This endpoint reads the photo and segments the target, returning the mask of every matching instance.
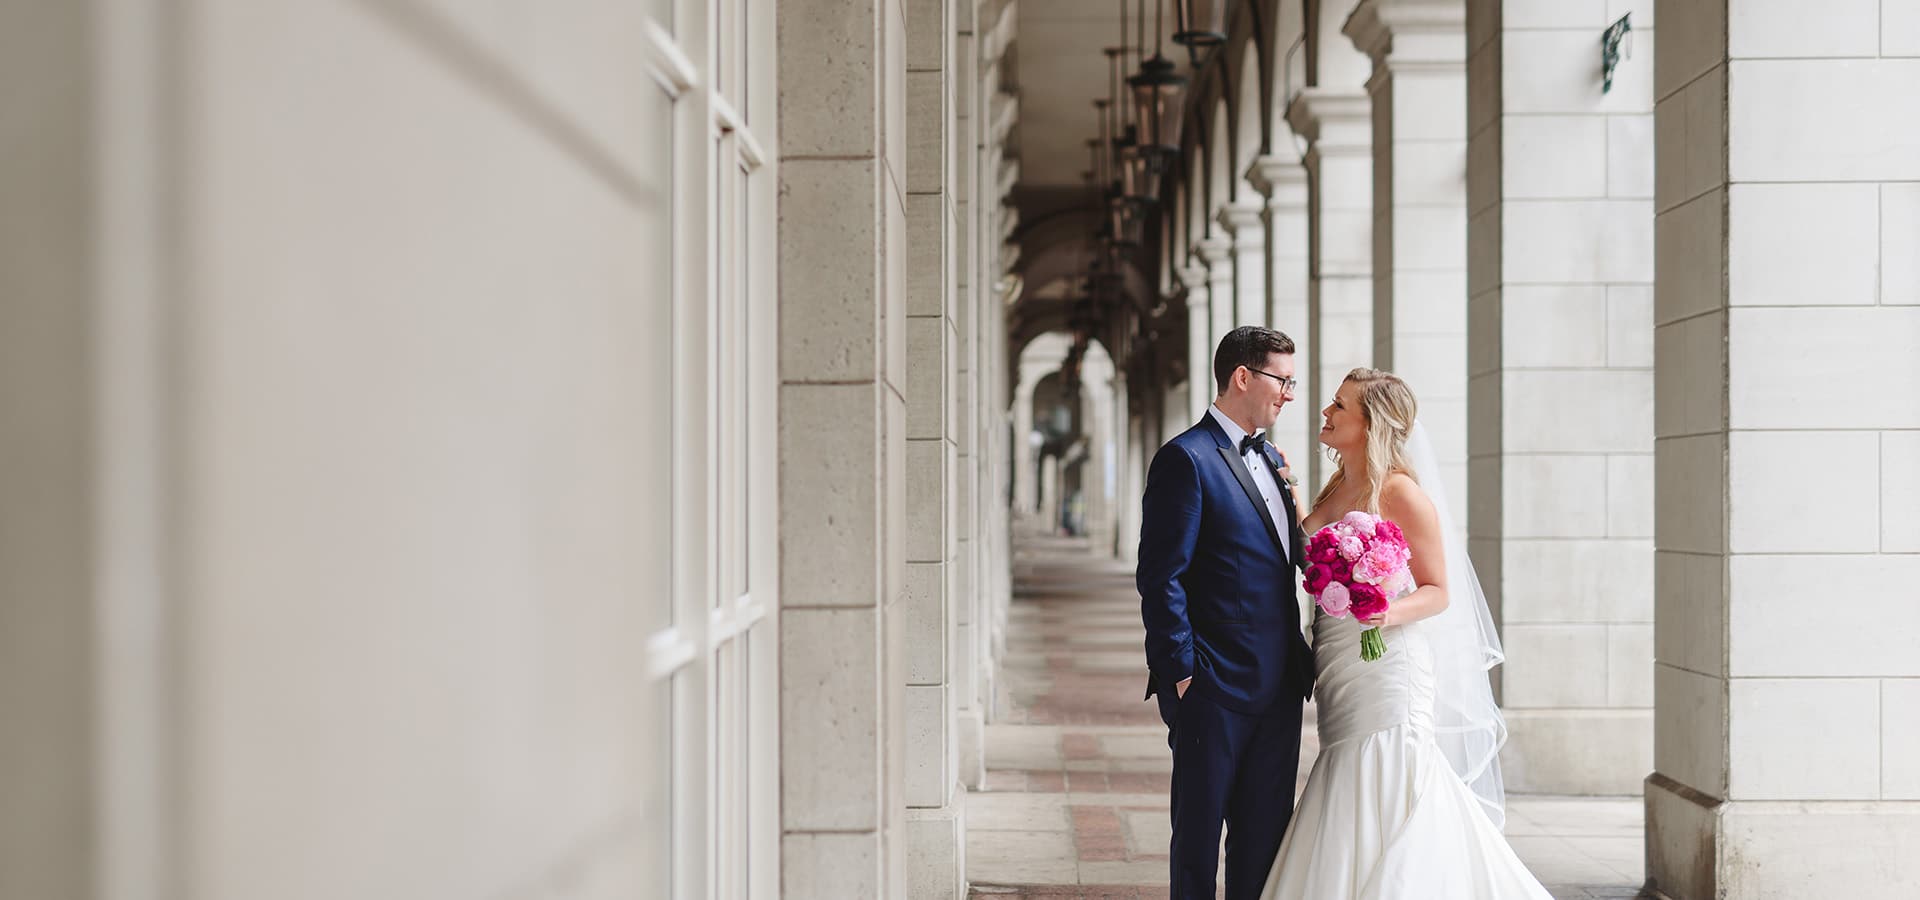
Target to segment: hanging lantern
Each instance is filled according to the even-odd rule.
[[[1176,42],[1200,50],[1216,47],[1226,42],[1226,16],[1229,0],[1175,0],[1177,20],[1177,29],[1171,40]]]
[[[1106,141],[1099,138],[1091,138],[1086,141],[1089,152],[1089,170],[1083,174],[1090,190],[1090,202],[1096,204],[1109,193],[1112,174],[1109,148]]]
[[[1146,205],[1157,204],[1160,193],[1161,177],[1170,158],[1166,155],[1150,152],[1138,146],[1128,146],[1120,155],[1122,195],[1135,203]]]
[[[1117,247],[1128,249],[1138,248],[1144,243],[1146,216],[1146,206],[1123,197],[1114,197],[1109,204],[1109,222],[1112,243]]]
[[[1186,77],[1176,74],[1174,64],[1158,54],[1142,63],[1140,72],[1128,79],[1133,94],[1138,130],[1138,147],[1147,152],[1170,156],[1180,153],[1180,134],[1184,119]]]

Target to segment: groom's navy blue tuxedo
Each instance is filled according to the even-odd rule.
[[[1159,449],[1150,466],[1144,498],[1136,584],[1141,594],[1151,697],[1157,694],[1173,752],[1171,882],[1172,900],[1213,900],[1221,823],[1227,823],[1226,900],[1253,900],[1260,894],[1292,813],[1303,699],[1312,694],[1313,658],[1302,636],[1293,574],[1306,553],[1292,496],[1277,473],[1280,460],[1270,446],[1261,444],[1260,457],[1275,475],[1287,522],[1275,521],[1235,442],[1209,412],[1200,422]],[[1185,697],[1178,697],[1176,683],[1193,677]]]

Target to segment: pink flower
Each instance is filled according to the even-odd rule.
[[[1375,534],[1376,524],[1379,520],[1375,517],[1363,511],[1355,510],[1347,514],[1340,520],[1341,524],[1345,525],[1354,532],[1371,536]]]
[[[1354,578],[1364,583],[1378,585],[1383,583],[1401,567],[1404,562],[1395,548],[1377,543],[1367,551],[1354,564]]]
[[[1386,611],[1388,602],[1384,594],[1375,586],[1363,584],[1353,586],[1345,592],[1351,613],[1356,620],[1363,620]]]
[[[1305,587],[1310,594],[1318,596],[1332,583],[1332,573],[1327,566],[1320,564],[1309,565],[1305,575]]]
[[[1330,563],[1338,558],[1338,549],[1336,543],[1323,531],[1309,544],[1308,557],[1311,562]]]
[[[1338,616],[1347,611],[1350,603],[1350,594],[1346,587],[1336,582],[1327,586],[1317,599],[1318,604],[1328,615]]]
[[[1379,565],[1376,560],[1376,555],[1372,550],[1353,563],[1353,576],[1355,581],[1364,584],[1379,585],[1391,571]]]
[[[1365,550],[1365,546],[1358,536],[1350,536],[1339,539],[1339,554],[1342,559],[1351,562],[1358,559]]]

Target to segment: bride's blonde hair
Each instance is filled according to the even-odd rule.
[[[1387,371],[1362,367],[1353,369],[1342,382],[1360,385],[1360,410],[1367,424],[1365,450],[1367,461],[1366,470],[1369,483],[1366,493],[1365,511],[1376,515],[1380,513],[1379,500],[1385,483],[1391,473],[1399,471],[1417,479],[1406,455],[1405,444],[1417,415],[1417,403],[1411,390],[1401,378]],[[1318,507],[1339,489],[1345,478],[1338,451],[1329,451],[1335,465],[1334,473],[1315,499],[1313,506]]]

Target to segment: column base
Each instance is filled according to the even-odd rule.
[[[1843,897],[1855,900],[1909,898],[1920,881],[1920,857],[1909,849],[1920,845],[1920,804],[1908,802],[1836,801],[1719,801],[1656,772],[1645,781],[1649,895],[1667,900],[1756,900],[1779,897]]]
[[[849,897],[877,897],[885,887],[882,840],[879,831],[858,832],[790,832],[782,836],[782,897],[788,900],[842,900]]]
[[[1507,791],[1521,793],[1630,796],[1641,794],[1643,778],[1653,769],[1652,751],[1653,715],[1651,709],[1525,709],[1505,711],[1510,736],[1500,758]]]
[[[985,762],[984,733],[984,712],[979,706],[957,709],[954,724],[958,746],[958,776],[961,784],[968,790],[980,790],[984,784]]]
[[[965,868],[965,820],[964,813],[965,791],[955,791],[953,805],[935,809],[908,808],[906,822],[908,861],[906,879],[908,900],[960,900],[966,895]]]

